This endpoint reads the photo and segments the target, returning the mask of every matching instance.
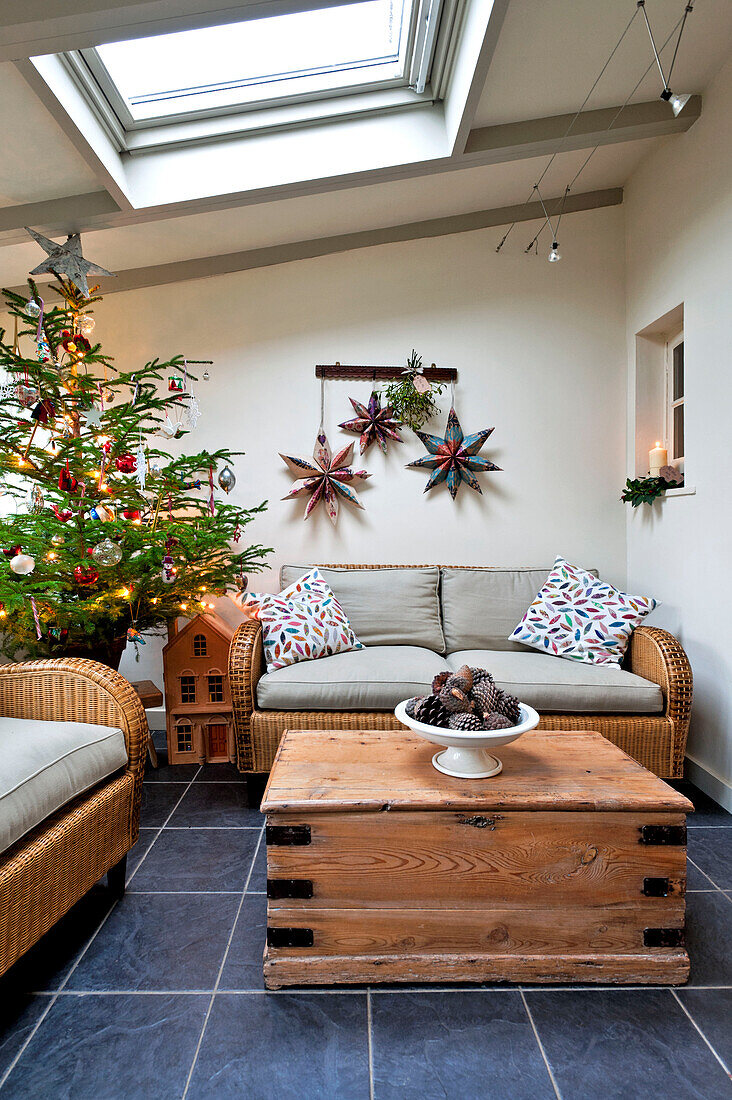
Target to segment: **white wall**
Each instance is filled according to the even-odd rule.
[[[563,222],[561,264],[523,255],[523,246],[535,229],[519,225],[502,254],[496,255],[497,230],[385,246],[202,281],[110,295],[98,310],[97,335],[122,368],[176,353],[215,360],[210,382],[197,385],[203,415],[187,449],[227,445],[248,452],[236,463],[237,485],[230,499],[244,505],[270,499],[269,511],[248,528],[249,539],[274,547],[273,569],[285,562],[428,562],[549,566],[558,552],[622,585],[625,580],[625,512],[618,495],[624,478],[625,390],[623,211],[617,208],[570,215]],[[414,346],[430,362],[459,368],[456,404],[466,434],[495,424],[495,432],[483,451],[505,471],[481,476],[482,498],[464,486],[454,504],[443,486],[423,495],[427,474],[403,466],[424,451],[411,433],[385,457],[373,447],[362,462],[374,474],[361,493],[365,512],[343,505],[336,529],[319,512],[303,523],[304,501],[280,501],[293,482],[277,451],[311,454],[319,418],[319,385],[314,376],[315,363],[399,364]],[[367,399],[369,384],[327,383],[325,419],[332,446],[349,439],[336,426],[349,417],[348,395]],[[149,643],[137,665],[128,653],[122,670],[133,679],[149,675],[162,684],[158,645]],[[275,571],[254,582],[254,587],[276,589]],[[228,617],[236,622],[238,612],[224,600]],[[444,428],[444,415],[430,429]]]
[[[635,333],[683,302],[684,310],[686,397],[686,484],[696,488],[696,495],[678,497],[628,513],[628,582],[631,590],[651,592],[663,601],[653,620],[678,633],[690,657],[696,682],[689,750],[691,777],[732,810],[732,642],[728,634],[732,615],[732,476],[729,459],[732,412],[732,363],[730,330],[732,303],[732,61],[720,72],[705,97],[702,118],[684,135],[668,141],[642,164],[625,190],[627,253],[627,331],[630,366],[629,395],[635,394]],[[628,472],[634,472],[634,410],[630,404]]]

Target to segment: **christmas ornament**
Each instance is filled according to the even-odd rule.
[[[84,411],[81,415],[85,423],[88,428],[97,428],[101,426],[101,421],[104,414],[103,410],[92,406],[91,408]]]
[[[34,486],[28,494],[27,501],[31,514],[38,515],[45,509],[45,497],[43,491],[40,486]]]
[[[162,468],[162,464],[159,458],[152,458],[149,462],[149,469],[152,474],[158,475]]]
[[[66,540],[63,535],[58,534],[51,537],[51,544],[57,547],[64,545]]]
[[[27,554],[19,553],[10,559],[10,567],[12,571],[18,575],[29,575],[35,568],[35,561],[33,557]]]
[[[398,429],[400,423],[395,420],[392,407],[388,405],[382,407],[380,396],[375,390],[371,395],[367,407],[352,398],[349,399],[357,415],[356,417],[339,425],[344,430],[360,435],[360,453],[363,455],[370,445],[376,441],[383,453],[387,453],[387,441],[391,439],[399,442],[403,441]]]
[[[22,407],[27,408],[31,406],[38,398],[38,392],[36,388],[23,384],[17,385],[16,395],[18,402]]]
[[[18,555],[22,554],[22,547],[19,545],[15,545],[5,549],[3,549],[3,554],[9,558],[13,558]]]
[[[58,244],[26,226],[26,230],[47,254],[47,258],[30,273],[34,275],[50,272],[60,277],[65,275],[85,297],[89,298],[89,289],[86,275],[99,275],[115,277],[113,273],[92,262],[85,260],[82,254],[80,235],[76,233],[69,235],[64,244]]]
[[[201,489],[201,482],[199,478],[189,482],[180,482],[180,488],[186,490],[197,489]]]
[[[172,420],[169,414],[166,413],[165,418],[159,429],[161,434],[169,438],[175,438],[179,430],[177,425]]]
[[[57,505],[52,505],[52,510],[58,519],[63,523],[67,522],[72,518],[73,514],[72,509],[66,509],[60,510]]]
[[[55,413],[55,406],[53,401],[49,398],[45,398],[37,403],[31,411],[31,418],[42,424],[46,424],[48,420],[54,417]]]
[[[127,508],[123,510],[123,517],[129,521],[139,521],[141,517],[140,510],[131,508]]]
[[[130,473],[135,471],[137,467],[137,461],[134,455],[130,453],[125,453],[117,458],[115,461],[115,466],[118,471],[125,473]]]
[[[73,573],[74,579],[79,586],[84,587],[90,587],[97,583],[99,577],[99,573],[95,566],[91,565],[77,565],[74,569]]]
[[[30,298],[26,304],[25,311],[28,316],[33,317],[38,317],[41,311],[41,304],[34,298]]]
[[[61,343],[65,351],[71,355],[82,356],[89,352],[91,346],[86,337],[79,333],[73,333],[68,330],[63,330]]]
[[[92,549],[92,557],[97,564],[106,567],[112,567],[118,564],[122,558],[122,550],[118,545],[109,538],[105,538]]]
[[[55,627],[50,627],[47,632],[49,639],[60,641],[64,641],[68,635],[68,629]]]
[[[185,389],[185,383],[183,377],[175,375],[176,376],[169,376],[168,381],[168,388],[169,392],[183,392]]]
[[[128,628],[126,636],[128,641],[133,643],[145,646],[146,642],[142,634],[133,626]]]
[[[321,500],[332,523],[336,525],[338,514],[338,494],[359,508],[363,508],[357,494],[349,483],[356,479],[364,480],[371,476],[367,471],[352,469],[349,464],[352,460],[354,444],[349,444],[333,457],[325,434],[321,429],[317,437],[312,459],[299,456],[280,455],[292,473],[301,483],[293,488],[283,500],[291,499],[303,493],[311,494],[303,518],[308,517]]]
[[[217,480],[220,487],[228,494],[234,487],[236,483],[236,478],[234,473],[228,466],[224,466],[222,470],[219,472]]]
[[[204,381],[208,381],[210,378],[210,372],[206,368],[203,373],[202,377]]]
[[[108,522],[115,519],[115,513],[112,507],[101,503],[97,503],[90,509],[90,515],[92,519],[102,522]]]
[[[191,431],[195,429],[202,413],[194,392],[190,391],[183,414],[186,429]]]
[[[166,584],[172,584],[175,580],[176,571],[174,564],[174,560],[170,553],[166,553],[162,560],[162,568],[161,573],[163,582]]]
[[[78,487],[78,480],[70,473],[68,460],[59,475],[58,484],[59,489],[64,492],[71,493],[75,492]]]
[[[83,336],[88,338],[93,332],[95,328],[95,320],[93,316],[89,314],[83,314],[78,321],[78,330]]]
[[[452,407],[448,417],[445,438],[416,431],[428,451],[428,455],[407,464],[408,467],[425,468],[433,470],[425,487],[425,492],[446,479],[451,498],[455,499],[462,480],[478,493],[483,493],[474,472],[489,471],[500,471],[499,467],[477,454],[495,428],[485,429],[471,436],[464,437],[456,412]]]

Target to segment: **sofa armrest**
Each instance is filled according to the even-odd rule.
[[[693,690],[693,676],[688,658],[679,641],[668,631],[653,626],[642,626],[635,629],[631,637],[628,662],[630,671],[659,685],[662,691],[664,702],[664,715],[674,724],[675,738],[674,756],[679,768],[683,760],[690,718]]]
[[[248,619],[237,628],[230,646],[228,668],[236,738],[237,766],[241,772],[254,771],[254,751],[251,728],[251,717],[256,701],[256,687],[264,668],[264,660],[261,623],[254,619]]]
[[[7,717],[48,721],[74,721],[120,728],[124,734],[128,756],[127,769],[141,785],[145,765],[149,731],[144,709],[138,696],[127,680],[114,670],[96,661],[74,658],[60,658],[0,666],[0,714]]]

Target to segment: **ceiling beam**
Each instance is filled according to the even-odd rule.
[[[101,280],[104,295],[266,267],[369,247],[467,232],[519,222],[543,219],[544,213],[539,201],[426,220],[236,252],[118,271],[114,280]],[[574,212],[619,205],[624,201],[621,187],[567,196],[563,209],[565,216]],[[549,216],[559,213],[563,198],[557,197],[543,200]],[[13,288],[19,293],[26,293],[27,287]]]
[[[15,231],[14,240],[25,240],[28,236],[20,229],[26,226],[42,228],[44,232],[53,236],[80,232],[87,227],[88,219],[120,212],[119,207],[105,190],[91,193],[7,207],[0,207],[0,234],[9,231]]]
[[[23,0],[22,4],[8,1],[0,4],[0,61],[20,60],[37,55],[92,47],[105,43],[222,24],[350,2],[358,0],[227,0],[128,0],[114,3],[109,0]]]

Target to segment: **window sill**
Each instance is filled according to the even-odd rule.
[[[696,494],[696,487],[691,487],[683,486],[666,490],[664,496],[665,498],[674,497],[687,496]]]

